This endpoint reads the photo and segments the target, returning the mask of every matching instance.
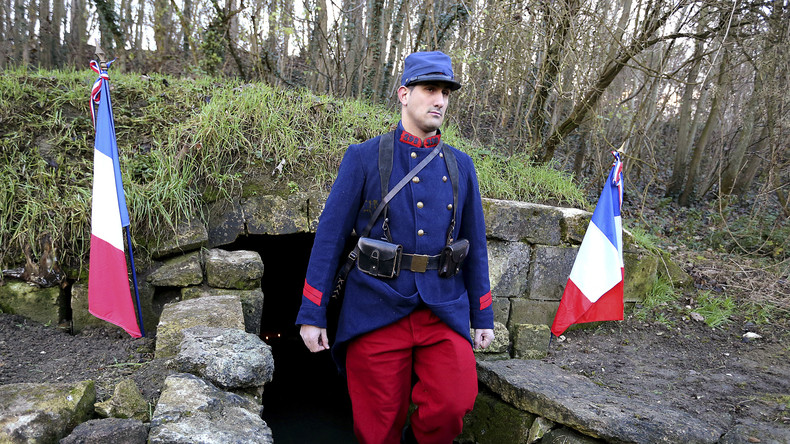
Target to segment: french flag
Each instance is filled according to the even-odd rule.
[[[131,297],[128,272],[123,240],[123,227],[129,227],[129,219],[122,182],[109,90],[109,77],[106,70],[102,70],[97,62],[91,61],[91,67],[100,76],[94,84],[91,94],[91,110],[96,128],[94,158],[94,170],[92,194],[92,216],[88,287],[89,312],[98,318],[119,326],[132,336],[138,338],[142,336],[136,318],[134,306]],[[98,103],[98,113],[94,113],[94,103]]]
[[[608,177],[579,250],[550,331],[556,336],[562,334],[571,324],[580,323],[623,319],[623,290],[624,276],[621,211],[623,191],[622,176],[622,165],[619,153],[613,152],[615,160]]]

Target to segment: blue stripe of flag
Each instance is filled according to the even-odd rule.
[[[105,79],[101,83],[101,98],[99,106],[98,114],[96,118],[96,137],[95,148],[112,159],[114,171],[116,189],[122,226],[125,227],[130,225],[129,218],[122,181],[117,144],[114,126],[114,122],[110,98],[109,85],[109,80]]]
[[[617,232],[614,222],[614,217],[620,216],[620,199],[618,187],[612,185],[615,173],[615,167],[613,167],[610,172],[605,184],[599,200],[592,217],[592,221],[613,245],[618,249]]]

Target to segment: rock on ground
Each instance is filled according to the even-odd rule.
[[[65,436],[75,427],[92,416],[95,399],[95,387],[92,380],[72,384],[64,383],[58,384],[32,383],[8,384],[0,387],[0,443],[38,443],[53,442]]]
[[[107,418],[88,421],[77,426],[67,437],[60,440],[58,444],[146,444],[148,436],[148,427],[139,420],[131,419]]]
[[[260,417],[260,406],[238,395],[222,391],[211,384],[193,375],[182,373],[169,376],[166,380],[164,388],[154,413],[149,436],[149,444],[198,444],[250,443],[273,444],[272,431]]]

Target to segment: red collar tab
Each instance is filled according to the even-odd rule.
[[[441,139],[441,134],[439,133],[433,136],[427,138],[423,141],[418,137],[411,134],[404,130],[401,134],[400,139],[401,142],[420,148],[424,147],[427,148],[432,148],[436,146],[440,143]]]

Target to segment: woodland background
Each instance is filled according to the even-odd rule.
[[[610,150],[624,149],[628,211],[639,220],[659,206],[714,211],[716,219],[696,218],[704,224],[713,221],[729,230],[740,223],[754,239],[744,243],[742,232],[729,243],[740,253],[768,257],[787,268],[788,228],[790,181],[790,84],[790,1],[641,0],[518,0],[504,1],[482,0],[169,0],[0,0],[0,68],[84,69],[93,55],[93,44],[99,42],[110,58],[118,58],[112,69],[149,75],[160,73],[186,77],[215,76],[293,88],[396,106],[394,97],[404,56],[413,51],[439,49],[453,56],[455,73],[465,86],[451,98],[450,116],[465,136],[503,155],[526,154],[535,164],[547,164],[574,174],[575,180],[594,197],[611,162]]]

